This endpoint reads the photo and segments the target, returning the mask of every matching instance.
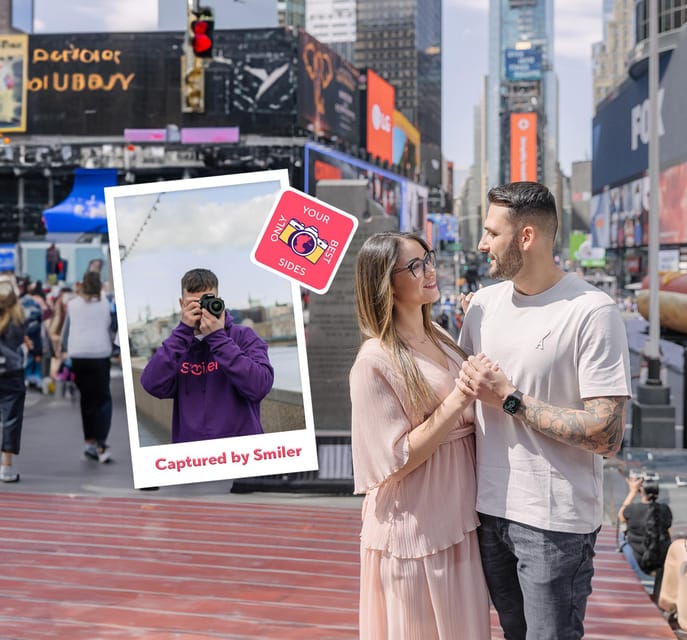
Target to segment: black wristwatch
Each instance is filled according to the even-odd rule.
[[[522,401],[523,395],[520,391],[516,389],[511,394],[507,396],[502,406],[503,410],[507,413],[514,416],[520,407]]]

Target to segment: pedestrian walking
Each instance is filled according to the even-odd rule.
[[[24,352],[22,348],[25,343],[24,314],[22,305],[20,304],[15,286],[11,278],[4,276],[0,280],[0,424],[2,428],[2,444],[0,474],[0,481],[10,483],[19,481],[20,477],[14,458],[19,454],[21,439],[26,388],[24,380]]]
[[[89,271],[84,274],[79,294],[68,302],[63,334],[62,346],[70,360],[76,386],[80,394],[80,407],[85,446],[83,453],[86,458],[104,463],[111,462],[111,455],[107,443],[112,417],[112,401],[110,389],[110,373],[113,335],[112,331],[110,305],[109,301],[101,295],[102,285],[99,272]]]

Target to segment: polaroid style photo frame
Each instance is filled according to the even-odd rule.
[[[134,487],[162,486],[316,470],[318,466],[299,285],[251,263],[250,252],[279,194],[289,185],[287,169],[105,188],[105,196],[112,257],[112,268],[132,462]],[[259,406],[264,434],[171,443],[171,420],[174,400],[154,398],[140,385],[140,376],[151,356],[180,322],[181,276],[193,268],[208,268],[218,276],[218,293],[234,323],[249,325],[268,345],[268,355],[275,374],[273,388]]]

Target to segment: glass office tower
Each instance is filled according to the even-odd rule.
[[[441,185],[441,177],[441,0],[357,0],[355,64],[360,69],[371,67],[396,88],[396,107],[421,132],[422,172],[429,185]]]
[[[557,78],[553,70],[553,0],[490,0],[489,27],[489,68],[487,106],[487,186],[523,179],[540,181],[555,190],[558,180],[558,95]]]

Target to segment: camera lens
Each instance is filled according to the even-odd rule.
[[[215,298],[209,301],[208,310],[212,313],[217,316],[221,315],[221,314],[224,309],[224,304],[222,300],[218,298]]]
[[[202,309],[206,309],[210,313],[216,317],[219,318],[225,307],[224,301],[222,299],[217,297],[212,294],[205,294],[199,299],[199,304]]]

